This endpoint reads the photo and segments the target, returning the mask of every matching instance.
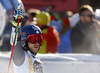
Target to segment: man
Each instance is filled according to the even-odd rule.
[[[71,40],[72,45],[72,49],[73,53],[86,53],[99,54],[100,52],[98,50],[97,41],[96,43],[97,33],[98,33],[96,29],[93,24],[94,24],[95,20],[94,17],[94,13],[92,7],[88,5],[85,5],[81,6],[79,10],[80,20],[72,30],[70,38]]]
[[[39,50],[39,53],[45,53],[43,54],[48,53],[56,53],[58,51],[59,41],[60,41],[59,34],[56,30],[55,28],[51,27],[50,26],[50,14],[47,12],[41,11],[40,13],[36,15],[37,20],[37,24],[35,25],[39,26],[43,33],[43,44],[41,46],[42,49]]]
[[[36,24],[36,17],[35,19],[36,14],[40,13],[40,10],[38,9],[30,9],[27,11],[28,15],[27,23],[25,24],[27,24],[31,23]]]
[[[41,64],[41,60],[40,62],[39,58],[36,57],[36,55],[38,51],[39,50],[42,43],[43,38],[42,33],[39,27],[35,25],[30,25],[32,24],[24,26],[21,28],[19,25],[18,35],[17,40],[18,40],[14,48],[13,56],[12,60],[13,58],[12,64],[13,72],[16,73],[43,73],[43,70]],[[15,17],[18,15],[14,15],[16,16],[14,17],[15,21],[13,21],[13,29],[16,28],[17,24],[16,22],[18,21],[18,16],[16,19]],[[11,36],[11,39],[15,37],[13,36]],[[17,14],[19,11],[16,11]],[[20,22],[21,24],[21,20],[22,20],[21,18]],[[12,33],[14,33],[13,31],[12,29]]]

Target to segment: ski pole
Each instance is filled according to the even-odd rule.
[[[9,63],[8,68],[8,69],[7,73],[9,73],[9,71],[11,63],[12,58],[15,45],[16,38],[18,30],[18,28],[21,17],[19,15],[18,20],[17,26],[15,30],[16,30],[15,33],[14,41],[13,44],[11,54]]]

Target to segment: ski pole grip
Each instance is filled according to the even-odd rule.
[[[18,20],[17,26],[19,26],[20,21],[21,17],[19,15]]]

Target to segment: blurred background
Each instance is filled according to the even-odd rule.
[[[2,5],[6,10],[8,13],[9,13],[15,9],[16,9],[16,8],[18,4],[18,2],[23,2],[24,6],[25,6],[25,10],[27,10],[33,8],[42,10],[42,8],[43,6],[47,8],[52,8],[50,10],[53,12],[62,12],[62,13],[67,11],[71,11],[75,13],[79,10],[78,9],[81,5],[88,4],[92,6],[94,10],[95,12],[95,10],[100,8],[99,2],[100,2],[99,0],[91,0],[93,1],[89,0],[84,0],[86,1],[80,0],[73,0],[75,1],[71,0],[27,0],[29,1],[25,0],[10,0],[4,1],[6,0],[0,0],[0,1]]]
[[[99,12],[100,6],[100,0],[0,0],[0,51],[11,51],[10,38],[11,31],[11,27],[13,19],[14,9],[15,11],[19,3],[23,3],[25,10],[27,14],[24,19],[23,21],[23,25],[21,26],[23,26],[29,23],[30,22],[33,22],[34,19],[34,23],[35,25],[34,15],[33,17],[29,16],[29,14],[36,13],[39,11],[44,11],[49,13],[50,14],[50,18],[51,20],[49,26],[51,27],[55,27],[56,30],[58,34],[59,38],[59,40],[56,48],[58,48],[53,52],[44,52],[47,53],[72,53],[72,49],[70,44],[70,48],[68,48],[69,46],[65,46],[65,48],[68,50],[65,52],[60,52],[62,51],[58,49],[60,48],[64,48],[60,46],[61,42],[61,38],[63,35],[64,34],[68,31],[70,27],[74,27],[76,22],[79,20],[79,17],[77,13],[78,13],[79,7],[85,4],[87,4],[91,6],[96,14],[94,14],[98,16],[97,17],[98,21],[100,18],[99,19],[100,15],[99,17],[100,12],[99,14],[100,10]],[[68,41],[70,42],[69,37],[68,38],[65,42]],[[96,10],[98,10],[97,14],[96,11]],[[74,16],[72,15],[77,14]],[[76,15],[76,19],[75,17]],[[35,9],[37,10],[34,10]],[[32,18],[32,21],[31,20]],[[41,51],[40,52],[41,54]]]

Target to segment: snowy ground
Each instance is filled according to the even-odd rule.
[[[38,54],[37,56],[40,58],[43,64],[43,69],[44,73],[100,73],[100,55],[84,54]],[[7,73],[7,70],[10,56],[10,52],[8,53],[0,53],[0,73]],[[11,69],[10,72],[11,73],[12,73]]]

